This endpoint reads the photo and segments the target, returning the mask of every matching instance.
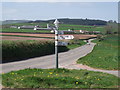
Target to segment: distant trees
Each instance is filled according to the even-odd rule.
[[[105,27],[106,33],[104,34],[117,34],[118,32],[118,25],[116,21],[111,20],[110,19]]]
[[[112,34],[112,27],[108,25],[106,26],[105,27],[106,33],[104,34]]]
[[[92,20],[85,18],[87,19],[59,19],[59,21],[64,23],[65,24],[70,24],[83,25],[106,25],[108,23],[106,21],[98,20]]]
[[[109,20],[108,23],[118,23],[114,20],[113,22],[113,20]]]
[[[106,21],[100,20],[96,20],[86,19],[88,18],[84,19],[72,19],[67,18],[63,19],[57,19],[64,24],[68,24],[81,25],[106,25],[108,23]],[[32,22],[38,22],[36,23],[42,22],[53,23],[55,21],[53,20],[45,20],[47,21],[43,20],[45,21],[41,20],[37,20]]]

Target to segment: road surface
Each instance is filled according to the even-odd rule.
[[[76,61],[80,58],[86,55],[92,51],[95,45],[95,43],[91,43],[90,41],[90,45],[87,44],[77,48],[67,51],[68,52],[59,53],[59,68],[75,69],[86,69],[92,71],[96,71],[103,72],[111,74],[118,76],[118,71],[103,70],[97,69],[92,68],[81,64],[76,64]],[[55,55],[48,55],[46,56],[40,57],[28,59],[23,61],[19,61],[15,62],[7,63],[2,64],[2,72],[5,73],[12,71],[17,70],[28,68],[43,68],[41,69],[55,68],[56,64],[55,63],[56,59],[55,61]]]

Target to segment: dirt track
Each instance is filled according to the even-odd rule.
[[[44,38],[33,38],[36,37],[52,37],[52,38],[56,36],[53,34],[33,34],[19,33],[0,33],[0,35],[14,35],[27,36],[35,36],[33,37],[22,37],[8,36],[2,36],[2,39],[5,40],[26,40],[24,39],[29,40],[44,40],[42,39]],[[93,37],[96,37],[96,35],[87,35],[75,34],[71,34],[69,35],[73,35],[75,39],[85,39]],[[45,40],[53,40],[51,39],[44,39]]]

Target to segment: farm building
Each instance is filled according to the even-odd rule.
[[[28,25],[19,26],[18,29],[27,29],[40,30],[51,30],[53,28],[48,24],[47,23],[47,28],[40,28],[42,27],[38,25],[34,26]]]
[[[81,30],[74,30],[75,33],[88,34],[101,34],[101,32],[99,31],[93,31]]]
[[[34,30],[51,30],[51,28],[42,28],[34,27]]]
[[[10,26],[10,28],[17,28],[17,26]]]
[[[48,24],[47,23],[47,28],[43,28],[37,27],[35,25],[34,30],[53,30],[54,27],[53,27]]]
[[[59,30],[62,31],[64,33],[74,33],[74,31],[70,30]],[[51,32],[56,32],[53,30],[51,30]]]
[[[35,26],[19,26],[18,29],[34,29]]]

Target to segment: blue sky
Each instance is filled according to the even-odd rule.
[[[48,2],[50,3],[46,2],[3,2],[2,5],[2,19],[5,20],[17,20],[15,19],[24,20],[22,19],[28,20],[26,19],[33,20],[43,20],[59,18],[83,18],[94,19],[109,20],[114,20],[118,21],[118,3],[116,2]]]

